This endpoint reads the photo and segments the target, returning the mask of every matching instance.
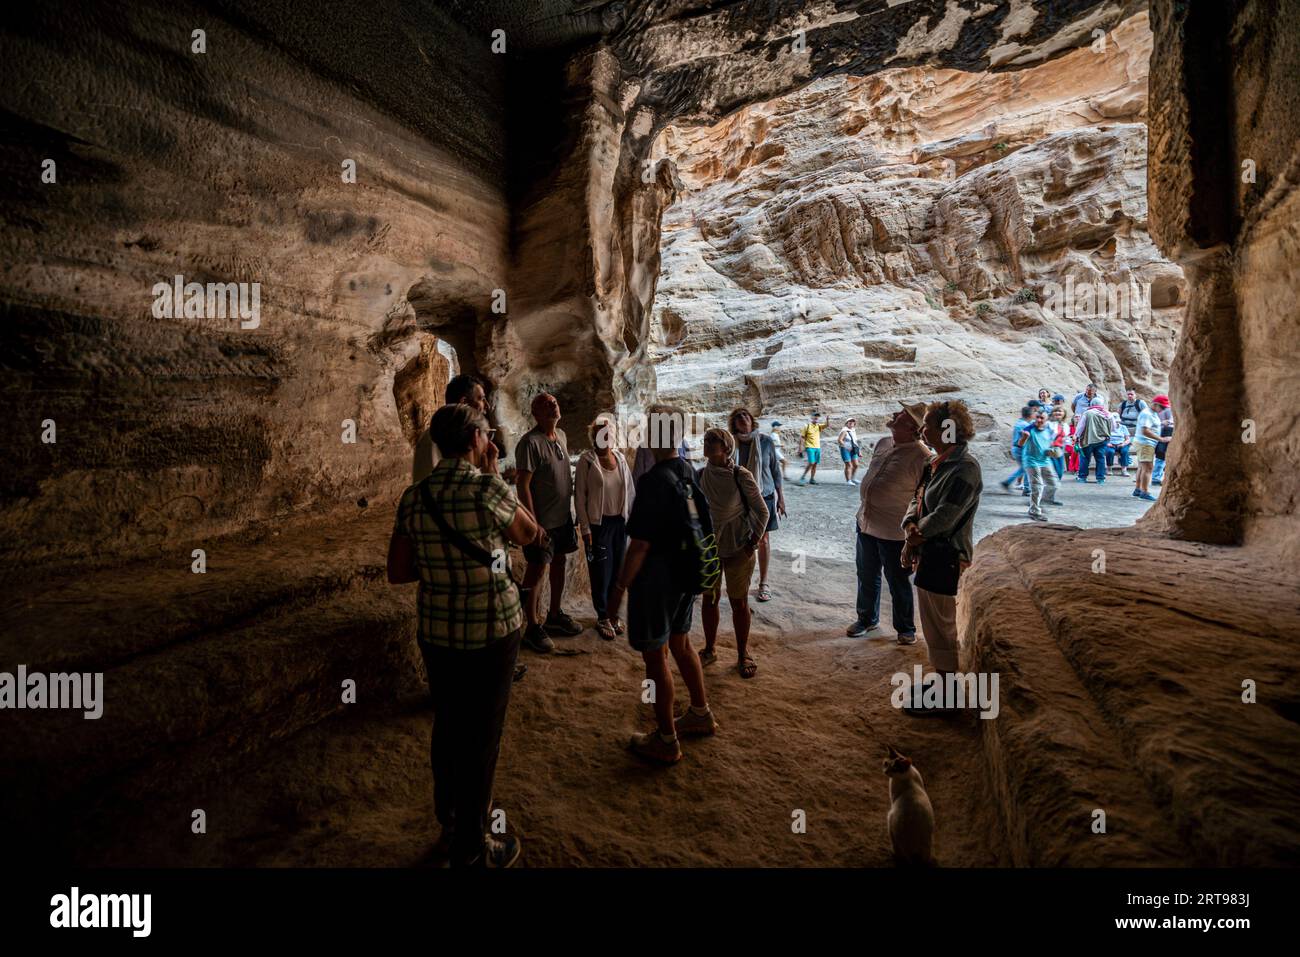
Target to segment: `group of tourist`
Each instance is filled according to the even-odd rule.
[[[1135,389],[1127,390],[1125,399],[1111,410],[1105,398],[1091,382],[1067,404],[1064,395],[1043,389],[1024,406],[1011,434],[1011,454],[1018,468],[999,484],[1005,489],[1019,491],[1030,499],[1028,513],[1031,520],[1046,521],[1045,506],[1060,506],[1059,489],[1066,473],[1074,473],[1076,482],[1088,484],[1091,473],[1098,484],[1104,484],[1110,474],[1130,478],[1130,466],[1135,464],[1133,496],[1146,501],[1156,501],[1150,487],[1163,484],[1166,451],[1175,429],[1169,396],[1157,393],[1149,403],[1139,398]]]
[[[624,634],[640,655],[654,694],[655,729],[630,738],[629,749],[658,763],[681,759],[681,739],[715,732],[703,668],[717,659],[720,606],[725,593],[735,631],[738,674],[750,680],[759,670],[749,646],[751,585],[758,570],[758,600],[772,599],[767,577],[771,533],[785,514],[784,456],[776,433],[761,433],[751,411],[735,410],[724,427],[706,430],[698,472],[685,458],[685,414],[665,405],[648,410],[660,426],[629,463],[618,446],[615,420],[601,416],[589,426],[590,447],[572,465],[555,395],[539,393],[530,407],[535,424],[516,444],[512,487],[499,472],[500,448],[486,418],[486,390],[477,377],[457,376],[429,425],[430,449],[416,462],[416,481],[400,498],[386,565],[391,584],[419,583],[417,633],[435,709],[430,759],[434,781],[434,810],[443,832],[437,850],[457,866],[505,867],[520,856],[519,838],[487,831],[494,772],[520,645],[543,654],[555,649],[554,637],[577,635],[582,627],[562,610],[566,556],[585,544],[597,633],[608,640]],[[958,577],[972,557],[971,527],[982,484],[978,464],[965,448],[975,429],[962,402],[904,404],[863,474],[857,520],[859,582],[855,636],[878,627],[881,572],[891,590],[898,641],[917,641],[909,576],[915,575],[920,616],[933,666],[941,672],[957,668],[956,598]],[[845,464],[856,468],[860,453],[851,419],[841,432]],[[705,646],[698,654],[690,640],[696,595],[701,596]],[[702,578],[698,560],[683,560],[687,541],[708,545],[693,555],[716,559],[716,570]],[[517,585],[507,556],[511,545],[523,548],[524,575]],[[679,716],[670,658],[685,685],[690,702]],[[538,600],[543,575],[550,581],[549,606],[543,619]],[[805,470],[815,476],[816,455]]]
[[[520,646],[549,654],[557,637],[574,636],[584,629],[561,608],[568,555],[585,546],[597,634],[609,641],[623,634],[642,658],[657,722],[654,730],[632,735],[629,747],[640,756],[666,764],[681,759],[681,738],[714,733],[717,726],[707,696],[703,668],[716,661],[722,597],[730,604],[739,676],[753,679],[759,666],[750,648],[750,588],[758,571],[757,600],[769,601],[770,534],[786,514],[784,463],[779,434],[760,431],[752,413],[742,408],[702,436],[703,467],[696,470],[686,456],[684,413],[666,405],[648,410],[657,426],[630,463],[619,447],[618,422],[601,415],[588,428],[589,447],[572,466],[557,397],[541,392],[530,404],[535,425],[516,443],[512,486],[498,471],[502,449],[486,417],[487,395],[481,380],[459,375],[446,387],[446,404],[433,414],[428,433],[432,446],[400,500],[387,561],[391,583],[419,582],[418,636],[435,709],[431,754],[441,851],[457,866],[508,867],[521,853],[517,836],[487,833],[493,776]],[[980,466],[968,446],[976,431],[966,404],[956,401],[901,404],[858,480],[862,456],[854,419],[847,419],[837,436],[847,482],[860,488],[856,518],[857,614],[846,634],[856,638],[879,628],[882,582],[891,595],[893,629],[902,645],[917,643],[917,615],[931,665],[944,678],[959,667],[955,601],[960,577],[972,559],[974,519],[983,486]],[[1031,514],[1054,502],[1067,448],[1078,446],[1083,481],[1092,462],[1104,480],[1108,443],[1127,470],[1127,445],[1138,443],[1138,489],[1145,493],[1156,446],[1167,438],[1160,417],[1131,393],[1116,418],[1136,413],[1129,443],[1112,441],[1117,428],[1091,385],[1069,407],[1045,391],[1025,408],[1013,441],[1018,473],[1031,499]],[[805,481],[814,484],[825,420],[814,412],[802,434]],[[698,652],[690,640],[696,595],[701,595],[704,647]],[[516,585],[508,556],[511,544],[523,549],[524,572]],[[679,716],[670,657],[690,700]],[[943,705],[907,706],[914,716],[953,713]],[[549,581],[549,603],[543,618],[538,599],[543,576]]]

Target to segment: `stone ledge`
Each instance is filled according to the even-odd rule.
[[[1300,668],[1300,588],[1281,577],[1279,566],[1250,551],[1153,538],[1135,529],[1109,530],[1022,526],[1005,529],[981,541],[958,603],[969,668],[1001,673],[1002,714],[985,726],[986,763],[994,790],[1001,796],[1014,858],[1019,864],[1268,866],[1300,863],[1300,739],[1296,682]],[[1107,811],[1107,834],[1089,841],[1093,808]],[[1259,704],[1242,703],[1242,681],[1255,680]],[[1091,571],[1104,556],[1105,574]]]

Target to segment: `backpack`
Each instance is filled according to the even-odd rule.
[[[679,517],[681,532],[679,551],[672,561],[670,570],[672,583],[685,594],[696,595],[712,590],[721,573],[721,566],[707,501],[693,478],[687,481],[669,469],[669,478],[683,501]]]

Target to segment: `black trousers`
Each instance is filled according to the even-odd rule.
[[[916,634],[912,585],[907,571],[901,567],[901,558],[904,542],[882,539],[858,530],[856,544],[856,557],[858,584],[856,607],[859,621],[867,625],[875,625],[879,621],[882,571],[890,593],[892,609],[892,624],[897,634]]]
[[[435,813],[440,824],[453,832],[451,853],[453,862],[466,862],[482,853],[497,760],[522,632],[518,630],[481,650],[465,651],[420,644],[434,707],[434,721],[431,744],[431,764],[434,781]]]
[[[594,611],[599,619],[607,619],[607,597],[612,583],[622,566],[627,543],[626,524],[622,515],[603,516],[600,524],[592,527],[593,549],[597,557],[588,565]]]

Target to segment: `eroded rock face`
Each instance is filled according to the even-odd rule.
[[[8,564],[169,549],[177,562],[217,535],[301,515],[356,511],[362,500],[386,508],[409,480],[413,437],[428,420],[450,368],[432,340],[448,340],[472,360],[477,339],[505,320],[490,314],[492,288],[504,285],[507,225],[499,64],[433,13],[419,25],[403,24],[400,10],[381,4],[361,27],[339,9],[305,18],[274,2],[203,13],[207,52],[191,52],[195,13],[164,5],[136,4],[128,12],[32,7],[7,23],[2,45],[7,66],[58,81],[6,83],[0,97],[6,183],[1,288],[5,469],[0,502],[0,560]],[[260,321],[248,329],[234,319],[154,316],[155,282],[258,283]],[[407,70],[417,51],[456,50],[462,67],[453,81]],[[40,181],[46,158],[55,160],[55,183]],[[40,442],[45,420],[54,422],[56,442]],[[345,160],[355,161],[355,182],[347,182]]]
[[[122,12],[55,2],[16,9],[0,38],[8,82],[0,92],[6,182],[0,287],[5,402],[13,422],[0,447],[11,467],[0,485],[0,563],[172,553],[178,561],[217,536],[355,510],[361,501],[391,503],[410,474],[411,442],[438,396],[430,336],[455,350],[460,368],[486,372],[500,384],[495,421],[513,439],[526,425],[527,398],[543,387],[560,392],[570,435],[579,435],[594,410],[654,395],[648,330],[660,255],[660,216],[679,188],[671,164],[644,166],[657,131],[674,117],[710,118],[830,73],[926,63],[1008,69],[1050,58],[1116,22],[1138,0],[1080,0],[1061,13],[1036,0],[1008,0],[972,8],[955,0],[795,4],[662,0],[602,6],[551,0],[524,9],[515,2],[376,2],[360,17],[346,4],[304,13],[287,0],[225,0],[181,5],[145,0]],[[260,284],[258,327],[151,315],[154,284],[181,275],[186,282]],[[57,183],[39,181],[46,158],[57,162]],[[507,30],[504,54],[491,49],[496,28]],[[343,180],[343,161],[356,160],[356,182]],[[40,441],[47,419],[57,427],[57,442]],[[195,28],[205,29],[206,50],[193,49]],[[559,68],[535,72],[531,54]]]
[[[585,423],[596,410],[645,403],[655,397],[650,324],[660,250],[660,216],[676,190],[672,170],[662,170],[653,148],[658,133],[671,122],[710,123],[746,106],[799,88],[819,77],[921,65],[972,70],[1014,70],[1051,59],[1091,40],[1093,31],[1111,29],[1144,3],[1140,0],[1081,0],[1064,11],[1039,0],[1007,0],[973,6],[953,0],[912,0],[905,4],[870,2],[848,5],[831,0],[774,4],[764,0],[745,0],[720,6],[695,0],[648,0],[642,3],[581,8],[584,25],[573,15],[561,21],[567,30],[600,29],[602,42],[574,57],[557,95],[581,107],[573,136],[554,149],[559,161],[530,175],[548,188],[519,210],[511,319],[507,353],[514,363],[508,374],[514,405],[504,416],[515,421],[531,392],[561,385],[561,402]],[[545,135],[524,137],[529,149],[546,154]],[[542,73],[529,72],[525,82],[532,87],[547,82]],[[525,103],[516,111],[531,116],[534,104]]]
[[[1150,34],[1144,14],[1130,19],[1107,38],[1105,50],[1086,48],[1022,73],[992,75],[913,69],[822,80],[795,94],[747,108],[714,127],[669,127],[655,149],[674,163],[687,191],[664,216],[664,256],[653,327],[660,396],[718,414],[742,403],[764,416],[800,417],[813,408],[871,418],[892,413],[898,398],[931,399],[956,393],[968,401],[986,424],[1007,419],[1042,385],[1065,392],[1093,380],[1113,397],[1129,385],[1148,395],[1163,388],[1187,293],[1181,271],[1155,249],[1146,228],[1146,64],[1150,56]],[[1107,290],[1092,304],[1073,294],[1100,284]]]

